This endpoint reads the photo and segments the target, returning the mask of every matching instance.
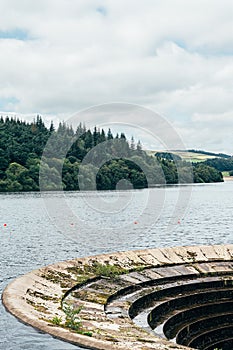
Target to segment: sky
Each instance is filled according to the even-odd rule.
[[[76,113],[94,106],[111,103],[134,104],[147,108],[161,115],[181,137],[186,148],[192,148],[233,154],[233,0],[227,0],[97,0],[42,0],[38,1],[24,0],[0,0],[0,115],[13,115],[28,120],[39,114],[47,121],[67,120]],[[94,126],[99,124],[99,112],[91,118]],[[153,123],[153,118],[148,118],[148,131]],[[141,140],[149,147],[153,147],[148,140]],[[136,123],[140,124],[140,120],[136,119]]]

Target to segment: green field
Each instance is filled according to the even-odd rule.
[[[230,176],[229,171],[223,171],[222,173],[223,177],[229,177]]]
[[[200,153],[185,151],[161,151],[147,150],[146,152],[150,155],[154,155],[158,152],[168,152],[179,156],[183,159],[182,160],[196,163],[198,162],[202,162],[208,159],[212,159],[217,157],[217,154],[216,156],[212,155],[208,155]]]

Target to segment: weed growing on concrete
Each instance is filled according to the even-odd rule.
[[[59,326],[64,328],[68,328],[73,331],[80,334],[88,336],[92,336],[91,332],[84,329],[82,323],[81,319],[79,316],[80,311],[82,310],[82,306],[81,306],[76,309],[75,309],[69,305],[65,304],[63,307],[63,310],[66,316],[65,317],[65,322],[62,322],[62,318],[57,316],[54,316],[52,320],[48,321],[54,325]]]
[[[54,317],[53,318],[51,321],[52,324],[57,325],[61,325],[62,319],[61,317],[56,316]]]
[[[82,326],[82,323],[80,318],[78,315],[80,312],[82,308],[82,306],[76,309],[75,309],[70,306],[66,305],[62,308],[66,315],[65,326],[66,327],[76,331],[80,331]]]

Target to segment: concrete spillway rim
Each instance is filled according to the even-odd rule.
[[[154,349],[191,349],[186,347],[180,346],[150,334],[143,329],[139,330],[129,319],[127,325],[124,324],[117,340],[115,331],[113,333],[113,322],[108,319],[104,312],[104,307],[95,304],[94,307],[89,301],[85,304],[89,310],[97,308],[99,310],[93,312],[101,316],[102,327],[100,334],[95,334],[91,337],[71,332],[70,330],[49,324],[44,318],[57,314],[61,315],[60,306],[60,301],[64,294],[64,290],[61,288],[62,278],[59,283],[52,283],[41,276],[49,271],[58,271],[62,273],[67,273],[67,268],[78,264],[85,265],[94,261],[102,263],[115,263],[133,270],[139,264],[143,264],[148,268],[174,266],[177,264],[193,264],[201,262],[228,261],[232,261],[233,251],[233,245],[216,245],[214,246],[198,246],[150,249],[106,254],[71,260],[53,264],[37,270],[28,273],[11,282],[5,289],[2,296],[2,300],[7,310],[24,323],[49,334],[53,336],[77,345],[92,349],[141,349],[145,350]],[[29,297],[32,292],[36,295],[32,302],[41,300],[39,295],[56,294],[56,302],[49,300],[43,300],[43,307],[48,309],[50,313],[49,316],[35,308],[32,304],[28,303]],[[128,339],[124,331],[127,327],[133,330],[137,333],[134,339],[131,332]],[[92,321],[92,327],[98,323],[98,319]],[[74,280],[73,287],[77,284]],[[90,319],[96,315],[92,314]],[[106,331],[109,335],[107,338]]]

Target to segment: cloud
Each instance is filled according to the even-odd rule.
[[[68,116],[81,109],[98,104],[117,101],[134,103],[149,107],[167,116],[171,123],[178,126],[183,137],[190,145],[189,129],[195,130],[195,123],[206,124],[206,120],[211,121],[211,115],[216,116],[232,115],[233,111],[232,89],[233,57],[233,46],[232,19],[233,4],[231,0],[192,0],[188,1],[182,0],[149,0],[143,3],[130,0],[122,2],[111,0],[43,0],[39,2],[10,0],[1,0],[0,10],[3,14],[0,25],[0,101],[12,100],[11,104],[0,103],[0,108],[7,113],[11,107],[13,113],[29,115],[35,113],[40,113],[46,116],[55,115],[59,118]],[[213,122],[211,138],[216,138],[216,147],[219,146],[219,131]],[[226,147],[229,151],[233,148],[230,139],[228,146],[223,142],[221,147]],[[200,148],[196,137],[192,146]],[[204,148],[215,146],[208,143],[202,143]],[[203,140],[206,135],[203,131]]]

